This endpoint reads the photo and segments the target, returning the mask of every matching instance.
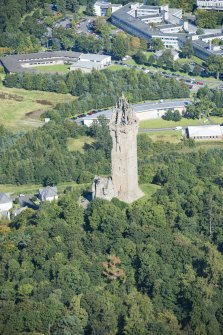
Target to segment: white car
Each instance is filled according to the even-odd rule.
[[[182,130],[182,126],[177,126],[176,125],[175,130]]]

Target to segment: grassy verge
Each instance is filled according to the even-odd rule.
[[[84,152],[84,148],[85,144],[91,144],[93,141],[92,137],[84,136],[76,139],[72,138],[68,139],[68,144],[67,142],[68,148],[68,150],[73,151],[75,151]]]
[[[187,126],[200,125],[204,124],[208,124],[206,121],[205,123],[196,119],[196,120],[189,119],[183,118],[179,121],[178,122],[172,121],[168,121],[164,120],[161,118],[157,119],[153,119],[149,120],[141,121],[139,127],[142,128],[147,128],[151,129],[160,128],[173,128],[177,126],[183,126],[181,127]]]
[[[107,68],[107,69],[111,71],[118,71],[123,69],[123,66],[119,65],[112,65]]]
[[[173,73],[181,76],[189,78],[187,79],[195,78],[196,81],[208,82],[212,82],[213,84],[217,84],[218,82],[216,78],[212,77],[202,78],[204,77],[198,76],[194,76],[187,73],[185,73],[178,71],[175,72],[171,70],[160,67],[155,66],[151,65],[146,65],[142,64],[140,65],[136,63],[134,59],[130,59],[123,62],[125,63],[134,66],[140,66],[145,68],[151,71],[154,71],[158,73],[163,71],[169,74]],[[178,60],[182,65],[186,63],[190,63],[193,62],[199,65],[203,65],[203,61],[198,58],[194,56],[190,59],[178,59]]]
[[[76,98],[68,94],[60,94],[48,92],[36,91],[30,91],[22,89],[12,88],[8,88],[4,86],[0,80],[0,94],[10,94],[12,97],[0,98],[0,124],[4,125],[8,129],[13,131],[24,130],[28,130],[39,126],[43,123],[39,121],[39,117],[43,112],[52,108],[58,103],[61,103],[73,100]],[[16,98],[18,97],[22,100],[20,101],[15,100],[13,96]],[[43,100],[47,101],[48,104],[44,104]]]
[[[211,116],[210,119],[210,121],[214,123],[215,124],[222,124],[223,122],[223,117],[213,116]]]

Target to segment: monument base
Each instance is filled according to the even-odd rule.
[[[117,195],[117,197],[119,200],[130,204],[131,203],[141,198],[145,195],[141,189],[139,187],[138,190],[135,190],[131,193],[126,194],[122,193]]]
[[[116,192],[112,181],[112,177],[105,177],[95,176],[95,177],[92,184],[92,199],[97,198],[99,198],[110,201],[115,197],[119,199],[119,200],[127,203],[131,203],[139,199],[144,196],[144,194],[140,188],[131,192],[128,192],[128,195],[123,192]]]

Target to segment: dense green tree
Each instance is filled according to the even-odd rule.
[[[189,40],[187,40],[181,50],[181,57],[186,58],[191,58],[193,54],[193,49],[192,42]]]
[[[212,55],[208,57],[207,64],[207,68],[210,73],[214,73],[216,74],[216,78],[219,79],[219,74],[223,72],[223,61],[221,56]]]
[[[164,44],[160,38],[153,38],[151,42],[151,48],[155,51],[161,50],[164,49]]]
[[[120,34],[113,37],[112,44],[112,53],[114,57],[118,59],[122,59],[127,53],[128,55],[128,51],[129,47],[128,44],[128,40],[126,36],[122,34]]]
[[[147,58],[145,54],[141,51],[138,51],[134,56],[135,61],[139,64],[145,64],[147,62]]]

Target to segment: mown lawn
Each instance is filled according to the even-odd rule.
[[[84,148],[85,144],[89,144],[90,145],[93,141],[92,137],[84,136],[83,137],[77,138],[78,139],[72,138],[68,139],[68,144],[67,142],[68,148],[68,150],[73,151],[75,151],[84,152]]]
[[[64,64],[57,64],[53,65],[39,66],[37,66],[33,67],[34,70],[44,72],[60,72],[65,73],[69,72],[70,65]]]
[[[22,89],[10,88],[4,87],[0,80],[0,93],[5,94],[5,93],[13,95],[17,97],[21,97],[22,101],[16,101],[12,96],[10,99],[6,98],[0,98],[0,124],[4,125],[8,129],[13,131],[24,130],[28,130],[39,126],[43,123],[39,121],[39,117],[43,112],[52,108],[58,103],[61,103],[73,100],[76,98],[68,94],[60,94],[47,92],[37,91],[30,91]],[[43,100],[46,100],[48,104],[43,103]]]
[[[173,128],[177,126],[183,126],[181,127],[197,125],[208,124],[206,121],[204,124],[203,120],[201,123],[198,119],[195,120],[183,118],[179,121],[178,122],[172,121],[168,121],[164,120],[161,118],[157,119],[153,119],[149,120],[141,121],[139,125],[140,128],[147,128],[151,129],[160,128]]]

